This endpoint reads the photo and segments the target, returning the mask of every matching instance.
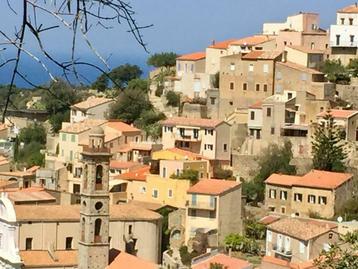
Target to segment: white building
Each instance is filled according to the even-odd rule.
[[[75,104],[71,107],[71,113],[70,122],[73,123],[80,122],[87,119],[96,119],[103,120],[107,118],[109,112],[110,106],[114,103],[113,99],[95,97],[91,95],[88,99],[82,102]]]
[[[358,4],[356,4],[343,8],[337,11],[337,19],[335,25],[331,25],[330,30],[330,40],[331,54],[333,59],[340,59],[343,64],[348,64],[350,60],[357,57],[358,35]]]

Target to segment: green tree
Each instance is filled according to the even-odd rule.
[[[358,59],[352,59],[348,65],[347,68],[350,74],[354,77],[358,77]]]
[[[314,169],[329,171],[342,172],[346,169],[345,164],[345,159],[347,158],[347,154],[344,149],[345,144],[344,140],[345,133],[335,124],[334,119],[329,110],[324,117],[324,120],[315,128],[314,133],[312,137],[312,145],[313,165]]]
[[[170,176],[171,178],[176,179],[190,180],[191,183],[194,184],[199,181],[199,172],[197,170],[189,169],[185,169],[178,175],[176,175],[174,174]]]
[[[170,106],[175,107],[179,107],[180,103],[180,94],[173,91],[169,91],[166,93],[167,105]]]
[[[161,53],[157,53],[152,55],[148,58],[147,63],[148,65],[153,66],[157,68],[162,67],[169,68],[176,65],[176,58],[179,56],[175,53],[173,52],[163,52]]]
[[[132,79],[130,82],[129,80],[127,88],[129,90],[138,89],[142,90],[144,92],[148,92],[149,88],[148,80],[147,79],[143,79],[137,78],[136,79]]]
[[[324,63],[319,67],[320,71],[326,74],[327,78],[330,82],[336,83],[345,84],[349,83],[350,79],[348,75],[347,69],[342,65],[340,60],[330,60],[328,59],[324,61]]]
[[[109,80],[108,75],[104,74],[101,74],[91,86],[92,88],[97,90],[100,91],[104,91],[108,88]]]
[[[44,145],[41,144],[35,141],[33,141],[23,147],[19,152],[18,156],[18,160],[19,162],[24,164],[28,167],[35,165],[39,165],[40,166],[44,164],[44,156],[41,152],[41,150],[45,148]]]
[[[266,230],[266,226],[263,224],[254,219],[249,219],[245,221],[245,233],[246,237],[256,240],[262,240],[265,238]]]
[[[214,88],[219,88],[220,76],[220,72],[218,72],[212,76],[211,79],[211,83]]]
[[[237,178],[233,177],[233,172],[232,170],[224,169],[220,167],[215,167],[213,173],[214,178],[219,179],[235,180]]]
[[[162,127],[159,123],[159,121],[164,120],[166,117],[164,113],[156,111],[157,110],[151,109],[153,110],[147,110],[142,112],[139,118],[135,121],[135,125],[137,126],[146,132],[147,137],[151,137],[154,140],[160,139],[162,131]]]
[[[271,144],[266,148],[262,152],[258,159],[259,169],[256,175],[252,180],[247,182],[243,182],[243,193],[247,196],[248,200],[256,202],[260,202],[264,200],[264,196],[265,186],[264,182],[271,174],[276,173],[280,173],[292,175],[296,173],[296,170],[294,166],[290,164],[293,156],[292,151],[292,144],[289,140],[285,141],[283,146],[279,146],[276,144]]]
[[[328,251],[323,250],[320,255],[316,260],[315,258],[315,264],[318,269],[349,269],[358,268],[358,260],[357,256],[358,250],[358,231],[344,235],[341,242],[331,245]]]
[[[148,98],[148,95],[138,88],[133,90],[126,90],[120,93],[118,100],[113,104],[110,110],[110,118],[115,119],[119,119],[129,124],[133,123],[138,119],[139,119],[144,111],[152,110],[154,108]]]
[[[114,81],[116,85],[113,87],[122,89],[126,88],[128,84],[131,80],[139,78],[142,74],[142,70],[136,65],[126,64],[125,65],[121,65],[115,68],[109,73],[109,77],[110,77],[112,81]]]
[[[258,243],[255,239],[248,238],[239,234],[233,233],[228,235],[227,235],[224,240],[225,246],[234,250],[239,251],[243,253],[247,253],[253,255],[259,255],[260,251],[260,247]]]
[[[28,144],[32,142],[37,142],[41,144],[45,144],[46,142],[46,133],[45,129],[42,125],[38,124],[33,124],[29,126],[21,129],[19,136],[19,141],[25,143],[23,144]]]

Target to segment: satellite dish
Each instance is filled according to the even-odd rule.
[[[338,222],[341,223],[342,223],[343,219],[340,215],[337,219]]]

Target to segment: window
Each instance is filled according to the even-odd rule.
[[[340,35],[336,35],[336,45],[339,46],[340,44]]]
[[[173,190],[172,189],[168,189],[168,197],[171,198],[173,197]]]
[[[292,99],[293,95],[292,93],[287,93],[287,96],[288,100]]]
[[[353,25],[353,18],[349,18],[349,25]]]
[[[74,160],[73,159],[73,151],[71,149],[70,154],[70,161]]]
[[[312,204],[316,203],[316,196],[314,195],[308,195],[308,203],[314,203]]]
[[[255,113],[256,112],[252,111],[250,113],[250,119],[253,120],[255,119]]]
[[[286,208],[285,207],[281,207],[281,213],[284,214],[285,214],[286,210]]]
[[[146,187],[144,186],[140,188],[140,193],[146,193]]]
[[[355,37],[354,35],[350,35],[350,41],[352,45],[353,45]]]
[[[269,192],[269,196],[271,199],[275,199],[276,197],[276,190],[272,189],[271,188]]]
[[[72,249],[72,244],[73,238],[71,237],[66,237],[66,247],[65,245],[66,250],[68,250]]]
[[[319,196],[319,204],[321,204],[326,205],[327,203],[327,197],[323,196]]]
[[[271,127],[271,135],[274,135],[275,133],[275,128],[273,127]]]
[[[180,137],[181,135],[183,137],[185,134],[185,129],[183,128],[179,128]]]
[[[269,206],[269,211],[274,212],[275,212],[275,207],[271,206]]]
[[[249,64],[248,72],[249,70],[249,72],[253,72],[254,70],[254,65],[253,64]]]
[[[267,92],[268,88],[268,85],[266,84],[264,84],[263,87],[264,92]]]
[[[213,135],[214,131],[213,129],[205,129],[205,135]]]
[[[76,142],[76,137],[73,133],[71,136],[71,142]]]
[[[313,50],[315,47],[315,43],[313,42],[311,42],[311,49]]]
[[[263,71],[264,73],[268,73],[269,69],[269,68],[268,64],[264,64],[263,67]]]
[[[191,64],[191,72],[194,72],[194,66],[195,65]]]
[[[232,100],[231,102],[230,100],[229,105],[232,106],[233,104]]]
[[[235,70],[235,63],[231,63],[230,66],[230,70],[233,71]]]
[[[243,90],[246,91],[247,89],[247,83],[243,83]]]
[[[177,65],[177,70],[180,71],[181,69],[181,64],[179,62]]]
[[[234,82],[230,82],[230,90],[234,90]]]
[[[191,216],[196,217],[197,213],[196,209],[192,209],[190,210],[191,212]]]
[[[300,241],[299,244],[299,251],[301,254],[305,253],[305,248],[306,248],[304,243]]]
[[[211,150],[213,150],[213,145],[211,144],[205,144],[204,147],[204,149]]]
[[[302,194],[300,193],[295,193],[294,196],[294,201],[298,202],[302,202]]]
[[[341,18],[341,24],[344,25],[345,19],[343,18]]]
[[[260,91],[260,84],[256,84],[256,91]]]
[[[227,152],[227,144],[224,144],[223,147],[224,152]]]
[[[210,211],[209,216],[211,218],[216,218],[216,211]]]
[[[128,233],[129,235],[132,234],[132,227],[134,226],[130,225],[128,227]]]
[[[266,113],[267,117],[271,117],[271,108],[267,108]]]
[[[158,190],[157,189],[153,189],[152,192],[152,197],[154,198],[158,198]]]
[[[333,233],[329,233],[329,239],[332,239],[333,237]]]
[[[25,250],[31,250],[32,248],[32,244],[33,238],[26,238],[25,243]]]
[[[287,41],[284,41],[284,45],[286,46],[287,45]]]
[[[192,194],[191,197],[191,202],[194,207],[197,203],[197,195],[196,194]]]
[[[163,175],[162,175],[164,179],[166,176],[166,167],[163,167],[162,172]]]
[[[302,81],[306,81],[307,79],[307,74],[306,73],[302,73],[301,75],[301,79]]]
[[[215,105],[216,98],[212,97],[210,97],[210,99],[211,105]]]
[[[280,191],[280,199],[283,200],[287,200],[288,196],[288,195],[287,191]]]
[[[254,136],[255,130],[254,129],[250,129],[250,136]]]
[[[64,132],[62,135],[62,141],[66,141],[66,134]]]
[[[268,230],[267,231],[267,241],[270,242],[272,241],[272,232]]]

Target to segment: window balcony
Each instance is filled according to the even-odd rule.
[[[293,255],[292,256],[292,252],[291,250],[287,250],[283,247],[278,247],[275,243],[273,246],[273,250],[275,253],[275,257],[290,261]]]
[[[180,141],[181,141],[198,142],[202,140],[200,135],[186,134],[175,134],[175,140]]]
[[[187,205],[188,208],[194,209],[207,210],[214,211],[216,208],[216,202],[212,203],[208,202],[201,202],[187,201],[186,205]]]

